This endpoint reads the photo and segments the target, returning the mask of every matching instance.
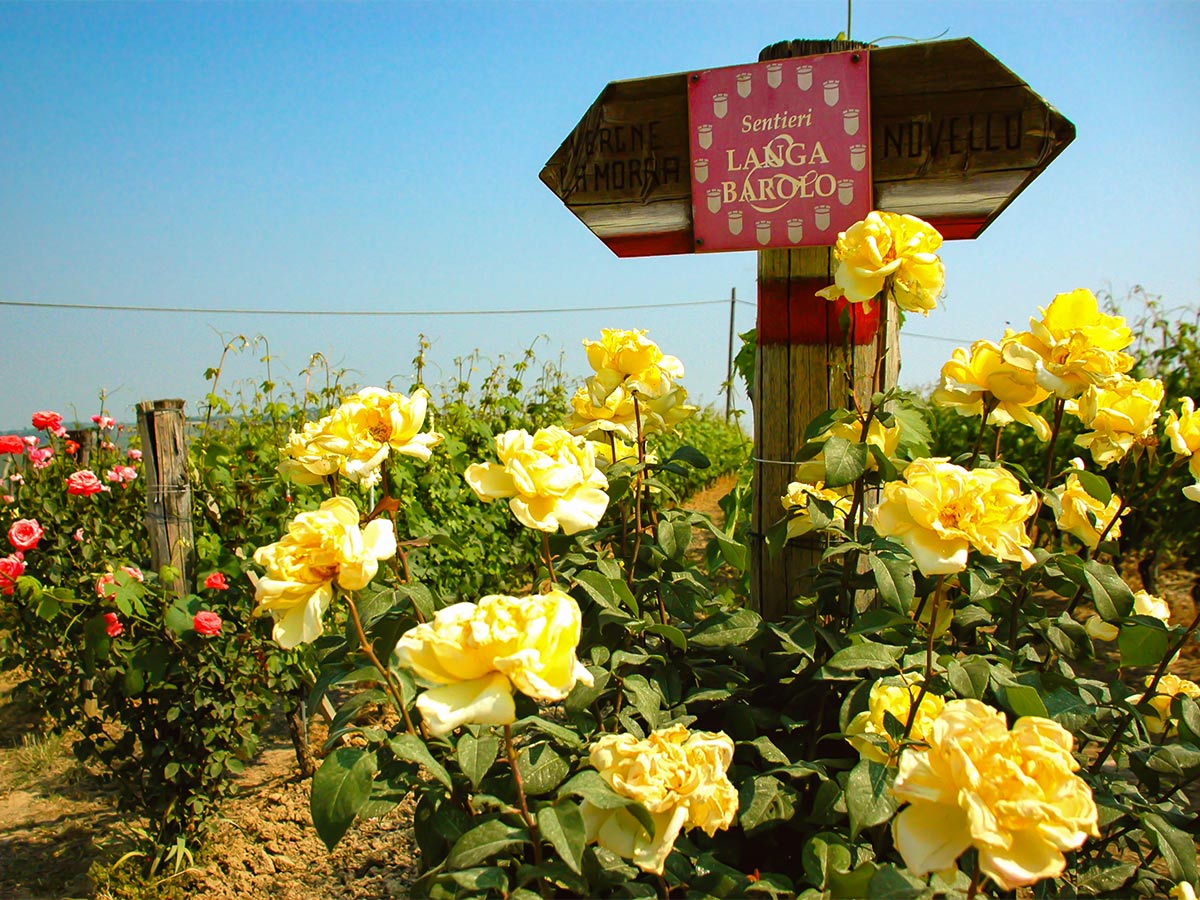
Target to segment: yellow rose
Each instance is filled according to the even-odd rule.
[[[1171,900],[1197,900],[1197,895],[1192,885],[1188,882],[1181,882],[1168,893]]]
[[[1123,317],[1101,313],[1095,296],[1085,288],[1057,295],[1048,307],[1042,309],[1042,320],[1030,319],[1031,331],[1013,335],[1004,345],[1005,361],[1014,366],[1024,367],[1035,374],[1040,385],[1061,398],[1073,398],[1090,385],[1129,371],[1133,365],[1133,357],[1121,352],[1132,343],[1132,333]]]
[[[380,466],[390,452],[413,456],[423,461],[429,460],[432,447],[442,440],[442,435],[432,432],[421,433],[427,411],[428,393],[421,387],[410,397],[369,386],[348,397],[328,416],[315,423],[306,423],[301,433],[292,432],[284,452],[288,458],[280,466],[280,473],[298,483],[313,484],[335,471],[351,480],[367,486],[377,483],[381,476]]]
[[[1092,615],[1085,622],[1085,629],[1089,636],[1096,640],[1109,641],[1116,640],[1119,635],[1119,627],[1106,622],[1098,615]]]
[[[1037,508],[1036,496],[1021,494],[1015,476],[1002,468],[966,470],[941,458],[916,460],[905,467],[904,481],[885,484],[882,501],[874,513],[874,526],[878,534],[900,538],[924,575],[951,574],[965,569],[970,547],[1001,560],[1018,561],[1024,568],[1036,561],[1029,549],[1031,541],[1025,530],[1025,521]]]
[[[1075,400],[1067,402],[1067,411],[1077,415],[1086,427],[1092,430],[1077,437],[1075,443],[1090,450],[1094,461],[1101,467],[1119,461],[1134,447],[1152,440],[1164,393],[1163,382],[1157,379],[1136,380],[1125,376],[1118,376],[1102,385],[1091,385]]]
[[[590,762],[616,793],[642,803],[655,823],[655,835],[651,838],[626,808],[602,809],[585,800],[580,804],[588,842],[595,842],[621,857],[631,859],[641,870],[660,874],[679,834],[684,828],[700,827],[710,836],[732,824],[738,808],[738,794],[726,774],[734,753],[733,741],[723,733],[690,732],[681,724],[652,732],[646,739],[638,739],[629,734],[605,734],[591,746]]]
[[[1026,368],[1011,364],[1004,359],[1002,345],[981,339],[972,344],[970,351],[957,347],[949,361],[943,365],[939,385],[931,396],[932,403],[954,409],[961,416],[982,416],[986,406],[990,410],[986,423],[1000,426],[1016,422],[1032,427],[1039,439],[1045,441],[1050,438],[1050,429],[1046,419],[1029,409],[1047,398],[1050,393],[1037,384],[1035,373]]]
[[[589,364],[601,379],[609,383],[609,391],[619,383],[624,383],[630,390],[647,397],[656,397],[671,390],[674,381],[684,375],[683,365],[676,357],[663,354],[657,344],[646,337],[646,330],[602,329],[600,341],[583,340]]]
[[[557,426],[549,426],[531,435],[523,429],[509,431],[494,437],[500,463],[471,464],[463,477],[481,500],[506,499],[519,521],[527,527],[552,533],[560,528],[569,535],[597,525],[608,505],[607,479],[596,466],[594,444]]]
[[[1165,428],[1165,434],[1169,441],[1173,451],[1179,456],[1189,456],[1189,470],[1195,479],[1200,480],[1200,414],[1196,414],[1193,398],[1186,397],[1181,400],[1181,411],[1177,415],[1173,410],[1169,411]]]
[[[463,724],[511,724],[515,718],[513,689],[539,701],[556,702],[565,698],[578,681],[591,685],[591,675],[575,656],[581,630],[581,614],[573,598],[557,589],[523,598],[500,595],[484,596],[478,603],[460,602],[438,611],[432,621],[414,627],[401,636],[394,651],[393,665],[409,669],[422,681],[433,686],[418,696],[416,703],[432,735],[446,734]]]
[[[1153,709],[1143,717],[1147,729],[1151,734],[1171,736],[1177,733],[1177,726],[1172,720],[1171,706],[1173,697],[1183,695],[1200,702],[1200,686],[1189,680],[1181,678],[1171,673],[1166,673],[1161,677],[1154,694],[1145,702],[1143,694],[1132,695],[1126,699],[1132,706],[1147,702]],[[1152,682],[1152,676],[1147,676],[1145,681],[1146,687]]]
[[[291,431],[287,444],[280,450],[284,457],[277,469],[281,476],[298,484],[313,485],[322,483],[326,477],[337,473],[341,467],[341,458],[336,454],[322,450],[314,443],[317,436],[323,432],[330,422],[330,418],[326,417],[316,422],[304,422],[301,432]]]
[[[936,252],[942,243],[941,235],[931,226],[916,217],[886,212],[871,211],[867,217],[840,234],[834,252],[839,264],[835,277],[835,284],[817,293],[830,301],[842,298],[855,303],[869,302],[890,284],[890,292],[901,309],[920,312],[925,316],[935,305],[944,288],[944,266]]]
[[[901,754],[893,793],[910,804],[892,821],[895,844],[910,871],[918,875],[946,869],[971,845],[977,849],[980,869],[1006,892],[1062,873],[1065,867],[1064,851],[1078,849],[1089,836],[1098,836],[1096,807],[1089,786],[1075,773],[1079,767],[1072,754],[1073,736],[1054,721],[1038,717],[1019,718],[1010,732],[1003,714],[976,700],[950,700],[929,729],[927,749],[905,749]]]
[[[612,432],[627,441],[637,441],[639,423],[642,435],[666,432],[695,412],[697,407],[686,404],[687,391],[678,385],[656,396],[637,394],[636,399],[633,391],[624,384],[620,384],[605,393],[598,378],[589,378],[570,400],[572,408],[563,426],[573,434],[597,437],[596,432]]]
[[[808,514],[809,499],[814,496],[833,504],[835,512],[843,518],[849,514],[853,497],[844,489],[826,489],[821,482],[810,484],[799,482],[792,482],[788,485],[787,492],[781,499],[782,506],[788,514],[786,540],[797,538],[813,530],[813,524]]]
[[[379,560],[391,558],[397,550],[392,521],[377,518],[360,530],[358,510],[349,498],[337,497],[324,501],[319,509],[298,514],[288,525],[288,533],[278,542],[258,548],[253,555],[254,562],[267,570],[257,583],[255,597],[259,613],[268,612],[274,617],[273,637],[285,650],[314,640],[324,631],[321,618],[332,599],[334,582],[347,591],[356,591],[366,586],[376,574]]]
[[[1134,601],[1133,614],[1153,617],[1159,619],[1165,624],[1169,624],[1170,608],[1164,599],[1150,594],[1144,590],[1139,590],[1134,593]]]
[[[852,419],[836,422],[810,440],[808,444],[821,444],[834,436],[854,443],[864,443],[879,450],[885,457],[890,458],[896,454],[901,434],[900,424],[885,426],[879,419],[872,417],[864,440],[862,419]],[[799,482],[811,484],[825,481],[825,462],[822,454],[797,464],[793,478]],[[873,453],[867,453],[867,471],[875,470],[879,467]]]
[[[906,724],[920,690],[921,679],[909,676],[877,681],[870,689],[869,708],[857,714],[846,727],[847,741],[859,752],[860,756],[887,765],[900,746],[889,734],[885,725],[885,713],[889,713],[902,725]],[[945,700],[940,696],[928,693],[922,699],[909,734],[911,740],[925,742],[933,723],[945,706]],[[885,753],[872,741],[865,739],[864,735],[878,736],[886,740],[890,752]]]
[[[1056,524],[1060,530],[1071,534],[1091,549],[1095,549],[1101,534],[1120,508],[1121,500],[1114,494],[1105,505],[1086,491],[1076,473],[1072,472],[1067,475],[1063,485],[1054,489],[1062,511],[1056,514]],[[1120,524],[1119,519],[1108,532],[1107,538],[1113,540],[1120,538]],[[1076,459],[1077,468],[1082,468],[1082,462]]]
[[[1182,490],[1184,497],[1194,502],[1200,502],[1200,480],[1196,483],[1185,486]]]

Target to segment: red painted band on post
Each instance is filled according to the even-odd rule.
[[[844,311],[849,310],[850,342],[857,345],[869,344],[875,340],[880,318],[879,302],[873,303],[869,311],[861,304],[849,303],[845,300],[831,301],[816,296],[816,292],[828,286],[827,279],[760,280],[758,287],[758,344],[840,345],[845,342],[841,321]]]
[[[616,256],[624,258],[691,253],[695,251],[691,229],[681,231],[635,235],[613,235],[602,237],[603,241]]]

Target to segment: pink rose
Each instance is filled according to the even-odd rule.
[[[102,598],[110,595],[114,592],[106,590],[109,585],[115,585],[116,581],[114,574],[110,571],[105,573],[100,576],[96,583],[96,592],[97,596]],[[138,568],[129,566],[120,566],[121,571],[140,583],[144,582],[144,577],[142,572]]]
[[[14,495],[7,494],[2,495],[4,503],[14,503],[15,499]]]
[[[28,452],[29,459],[35,469],[44,469],[50,465],[50,461],[53,455],[53,449],[49,447],[44,448],[30,448]]]
[[[204,588],[221,591],[228,590],[229,586],[223,573],[219,572],[213,572],[205,578]]]
[[[64,427],[60,426],[55,428],[50,429],[50,433],[59,438],[64,438],[68,435],[68,431]]]
[[[24,442],[19,435],[4,435],[0,437],[0,454],[20,454],[25,450]]]
[[[9,543],[17,550],[24,551],[36,549],[39,542],[44,535],[44,531],[36,519],[21,519],[15,521],[10,528],[8,534]]]
[[[106,634],[111,638],[116,638],[124,632],[124,626],[119,620],[116,612],[109,612],[104,614],[104,618],[106,623]]]
[[[33,413],[31,421],[34,428],[41,430],[46,430],[50,431],[60,428],[62,424],[62,415],[56,412],[46,410]]]
[[[23,437],[26,447],[31,448],[37,447],[40,442],[40,437],[34,435]]]
[[[23,476],[19,473],[12,473],[9,477],[9,481],[14,485],[22,483],[24,482]]]
[[[133,461],[140,461],[142,458],[142,451],[136,448],[132,448],[127,451],[127,457]]]
[[[129,466],[118,465],[113,467],[106,473],[106,477],[109,482],[121,484],[126,484],[133,481],[137,478],[137,472],[133,467]]]
[[[204,636],[211,636],[219,634],[222,626],[222,620],[216,613],[209,611],[201,611],[194,616],[193,623],[194,629],[196,633]]]
[[[75,541],[81,543],[84,541],[84,535],[83,528],[81,527],[76,529],[72,536]]]
[[[91,420],[98,425],[99,429],[110,429],[115,425],[115,420],[109,416],[101,414],[91,416]]]
[[[94,472],[87,470],[81,470],[71,474],[67,479],[67,490],[69,494],[87,496],[93,495],[106,489]]]
[[[25,565],[22,554],[18,552],[5,557],[0,557],[0,595],[12,595],[16,579],[25,573]]]

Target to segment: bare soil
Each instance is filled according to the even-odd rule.
[[[73,760],[69,734],[61,739],[40,737],[41,713],[13,697],[14,676],[0,678],[0,900],[30,900],[203,897],[209,900],[351,900],[404,897],[417,872],[416,851],[410,838],[411,804],[404,804],[380,818],[356,823],[332,854],[326,851],[312,826],[309,810],[309,782],[299,777],[295,754],[282,719],[268,735],[261,753],[238,779],[239,793],[224,807],[217,834],[194,864],[181,873],[145,882],[136,874],[141,861],[133,857],[113,867],[132,843],[131,822],[116,810],[115,798],[98,777]],[[1190,594],[1194,574],[1171,569],[1160,576],[1159,592],[1172,607],[1172,622],[1190,622],[1195,613]],[[720,517],[717,502],[734,484],[727,477],[694,498],[689,507]],[[1191,642],[1173,668],[1180,676],[1200,681],[1200,646]],[[313,728],[314,751],[319,751],[320,732]],[[1136,570],[1129,573],[1136,588]]]

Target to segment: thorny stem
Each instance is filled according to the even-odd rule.
[[[970,884],[968,889],[967,900],[974,900],[978,893],[981,879],[981,875],[978,858],[976,858],[975,864],[972,875]]]
[[[933,655],[939,600],[944,586],[945,576],[941,575],[934,589],[930,611],[930,620],[926,650],[925,674],[916,699],[911,705],[904,730],[903,737],[908,737],[914,724],[920,706],[927,693],[929,683],[932,677],[933,663]]]
[[[1056,444],[1061,428],[1066,403],[1064,399],[1056,397],[1054,408],[1054,422],[1046,453],[1046,462],[1042,486],[1044,490],[1049,490],[1049,485],[1053,474],[1054,454]]]
[[[644,468],[640,468],[634,483],[635,514],[633,551],[629,563],[627,578],[628,586],[632,589],[634,581],[637,561],[640,550],[642,531],[641,517],[642,513],[642,482],[644,475]],[[645,465],[645,437],[643,433],[640,415],[640,407],[637,395],[633,393],[633,405],[637,437],[638,462],[641,467]]]
[[[1142,697],[1143,702],[1155,696],[1158,685],[1174,657],[1185,645],[1200,624],[1200,612],[1199,610],[1185,632],[1173,646],[1168,649],[1152,677]],[[1134,716],[1134,709],[1132,705],[1118,724],[1109,740],[1089,769],[1092,773],[1097,771],[1112,753],[1122,734]],[[1200,603],[1195,602],[1200,599],[1200,580],[1192,588],[1193,603],[1200,609]]]
[[[542,531],[541,536],[543,557],[548,570],[548,577],[552,586],[557,581],[553,563],[553,557],[550,549],[548,532]]]
[[[382,675],[389,694],[404,720],[407,732],[412,735],[416,733],[411,719],[404,702],[402,693],[393,675],[379,660],[365,634],[357,608],[352,595],[347,591],[345,595],[361,648],[372,664]]]
[[[542,862],[542,856],[540,838],[538,827],[529,810],[522,777],[519,767],[517,753],[512,738],[511,725],[505,724],[503,728],[507,759],[511,769],[516,790],[520,811],[531,837],[533,848],[535,864],[539,866]]]

